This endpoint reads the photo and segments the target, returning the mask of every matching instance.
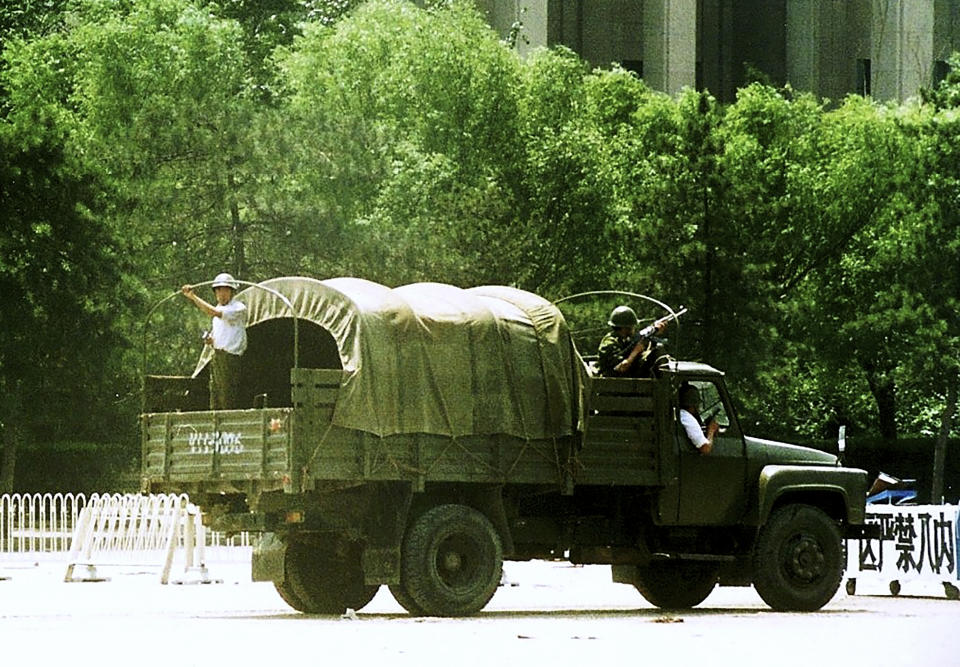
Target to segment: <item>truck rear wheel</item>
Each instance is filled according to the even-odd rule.
[[[389,584],[389,589],[395,600],[409,613],[416,616],[424,615],[424,611],[410,596],[406,591],[402,584]]]
[[[718,579],[718,571],[715,565],[686,561],[666,561],[636,568],[634,586],[647,601],[657,607],[665,609],[684,609],[693,607],[704,601],[714,589]]]
[[[345,553],[339,553],[328,545],[312,540],[297,540],[286,544],[284,558],[285,582],[275,586],[283,599],[298,611],[317,614],[340,614],[349,609],[360,609],[373,599],[379,586],[365,584],[360,561],[359,545],[353,544],[348,546]]]
[[[467,506],[450,504],[434,507],[417,518],[409,528],[403,542],[401,556],[401,578],[399,586],[402,590],[398,601],[412,612],[433,616],[463,616],[477,613],[490,601],[500,581],[502,572],[502,548],[499,536],[490,521],[481,513]],[[414,607],[411,611],[401,598],[408,598]]]
[[[843,569],[841,538],[837,524],[819,508],[795,503],[776,510],[761,530],[754,552],[754,586],[761,598],[773,609],[784,611],[815,611],[823,607],[835,594],[839,587]]]

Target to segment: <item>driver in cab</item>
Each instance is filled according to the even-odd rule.
[[[720,427],[719,423],[715,419],[711,419],[705,427],[699,414],[701,401],[700,392],[694,385],[686,384],[681,387],[679,394],[679,419],[691,444],[696,447],[701,455],[708,455],[712,451],[714,438]]]

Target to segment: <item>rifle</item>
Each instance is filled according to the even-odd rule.
[[[633,341],[634,345],[642,340],[648,340],[659,343],[665,342],[665,339],[660,339],[654,335],[658,327],[662,324],[675,319],[689,311],[686,307],[682,307],[676,312],[658,319],[651,324],[645,327],[638,332],[634,334]]]

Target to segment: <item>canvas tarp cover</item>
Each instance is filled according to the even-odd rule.
[[[315,279],[283,276],[260,284],[284,295],[291,302],[299,320],[312,322],[327,330],[335,338],[344,374],[333,418],[335,425],[385,436],[402,433],[427,433],[454,436],[501,433],[527,439],[558,437],[570,434],[575,426],[579,376],[574,370],[575,351],[564,318],[555,306],[537,295],[510,287],[490,286],[465,289],[438,283],[421,283],[392,288],[358,278]],[[248,305],[248,328],[270,319],[290,318],[290,309],[282,300],[262,289],[250,287],[237,296]]]

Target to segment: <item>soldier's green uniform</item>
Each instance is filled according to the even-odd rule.
[[[600,372],[603,376],[624,377],[644,377],[649,375],[654,357],[651,353],[656,346],[646,339],[646,347],[624,373],[615,371],[616,366],[628,358],[639,341],[634,334],[638,319],[634,311],[626,306],[619,306],[611,313],[608,323],[612,330],[602,338],[598,351],[598,364]]]
[[[614,369],[618,364],[628,357],[634,346],[634,343],[631,337],[623,338],[618,337],[615,332],[611,331],[606,334],[601,341],[598,350],[598,364],[600,371],[603,376],[618,376],[626,374],[617,373]],[[639,360],[635,365],[640,366]]]

